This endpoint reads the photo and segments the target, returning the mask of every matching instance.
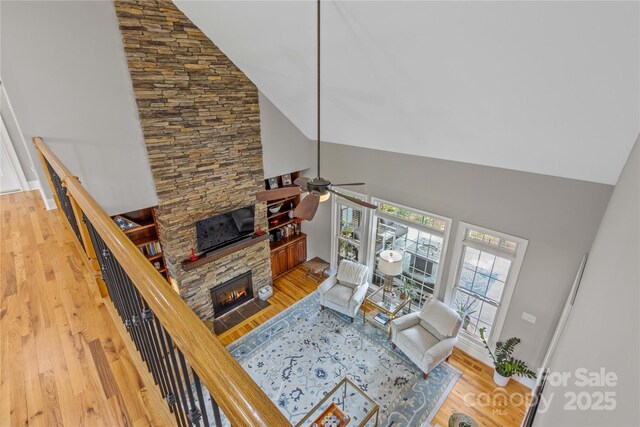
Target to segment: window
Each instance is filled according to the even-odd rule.
[[[394,281],[405,280],[414,285],[418,291],[418,295],[414,299],[416,307],[420,307],[429,296],[437,292],[440,275],[440,267],[446,249],[445,245],[450,223],[449,219],[384,201],[378,201],[379,207],[375,214],[374,221],[374,235],[372,239],[372,250],[370,263],[373,267],[372,284],[381,285],[384,279],[377,269],[378,260],[380,252],[387,249],[393,249],[403,253],[403,274]]]
[[[463,320],[463,334],[473,340],[479,340],[479,330],[484,327],[487,331],[488,341],[494,343],[498,338],[525,251],[527,244],[526,240],[461,222],[456,241],[452,266],[451,282],[447,294],[448,304],[459,313]]]
[[[339,197],[334,197],[334,215],[333,228],[334,232],[333,253],[333,257],[334,267],[337,267],[341,260],[345,259],[363,263],[365,254],[362,240],[366,234],[366,224],[365,226],[366,213],[364,208]],[[360,194],[340,189],[341,192],[360,199],[365,199]]]

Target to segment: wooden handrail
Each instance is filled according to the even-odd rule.
[[[165,280],[103,210],[68,169],[48,147],[41,137],[34,137],[33,142],[65,184],[68,192],[74,199],[120,264],[159,320],[232,424],[240,426],[287,426],[291,424],[241,366],[221,344],[214,335],[176,293],[168,287]]]

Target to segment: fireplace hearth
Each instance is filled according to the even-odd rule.
[[[247,272],[211,289],[211,296],[214,309],[214,317],[217,318],[238,307],[248,301],[250,301],[254,298],[251,272]]]

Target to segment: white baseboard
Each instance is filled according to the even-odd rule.
[[[57,209],[57,207],[53,198],[44,198],[44,203],[47,210],[50,210]]]

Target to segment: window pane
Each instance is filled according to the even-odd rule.
[[[517,243],[495,236],[475,230],[469,229],[467,233],[467,239],[473,241],[478,242],[484,245],[491,246],[505,250],[511,252],[516,252],[518,248]]]
[[[339,218],[340,224],[339,235],[343,237],[352,239],[360,242],[362,231],[362,212],[358,209],[342,205],[339,204]]]
[[[490,279],[487,292],[486,291],[486,296],[491,299],[497,302],[500,302],[504,289],[505,283],[501,281],[494,279]]]
[[[475,274],[474,281],[472,287],[472,291],[476,293],[484,296],[486,294],[489,282],[489,277],[478,272]]]
[[[356,243],[350,242],[344,239],[338,238],[338,263],[344,259],[355,261],[358,261],[359,252],[359,248]]]
[[[511,260],[499,257],[496,257],[496,260],[494,264],[493,270],[491,274],[491,277],[501,281],[506,282],[511,264]]]
[[[483,327],[487,327],[487,336],[490,331],[490,327],[493,323],[495,319],[497,311],[496,307],[461,291],[457,291],[454,298],[454,303],[453,307],[463,320],[463,330],[476,337],[480,338],[479,329]]]
[[[439,219],[405,208],[386,203],[381,203],[379,209],[380,211],[393,216],[422,225],[435,230],[443,232],[446,228],[446,224],[444,220]]]
[[[463,264],[464,267],[475,271],[478,264],[478,260],[480,256],[480,251],[473,248],[466,247],[465,252]]]
[[[481,252],[480,257],[478,263],[478,271],[482,272],[483,274],[490,275],[493,268],[494,262],[496,257],[489,253],[485,252]]]

